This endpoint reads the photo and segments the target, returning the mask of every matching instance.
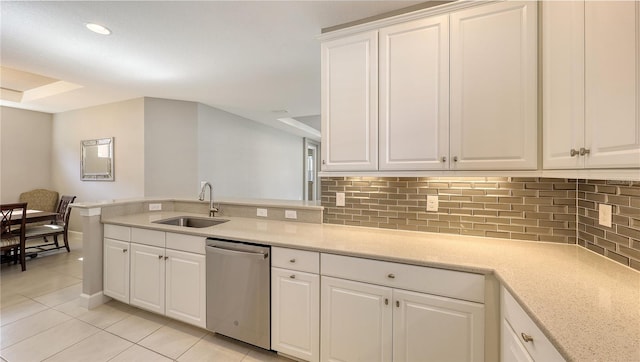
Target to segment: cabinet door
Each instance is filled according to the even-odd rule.
[[[580,157],[577,151],[584,146],[584,77],[584,1],[544,1],[542,5],[542,15],[543,109],[543,165],[545,169],[584,168],[584,157]]]
[[[397,362],[408,361],[484,361],[484,305],[477,303],[469,302],[431,295],[399,290],[394,290],[393,337],[393,360]]]
[[[448,169],[449,139],[449,33],[448,14],[387,27],[379,30],[380,52],[379,92],[380,112],[380,170],[411,170]]]
[[[638,115],[639,93],[639,50],[638,17],[640,4],[636,1],[585,1],[585,69],[586,73],[585,92],[586,109],[585,114],[585,147],[591,151],[586,158],[586,167],[591,168],[626,167],[640,167],[640,119]]]
[[[321,277],[321,361],[360,361],[364,362],[391,361],[392,357],[392,314],[391,303],[392,293],[391,288],[327,277]]]
[[[272,340],[271,345],[272,349],[303,360],[313,362],[319,361],[319,330],[320,280],[318,275],[276,268],[272,268],[271,277],[271,287],[272,309],[271,316]]]
[[[533,362],[533,360],[523,345],[520,341],[519,337],[513,330],[509,324],[505,319],[502,319],[501,334],[501,362]]]
[[[130,243],[105,238],[104,242],[103,293],[108,296],[128,304],[129,302],[129,283],[130,277],[129,269],[130,265],[129,256]]]
[[[164,249],[161,248],[131,243],[131,273],[130,284],[131,291],[130,300],[130,304],[159,314],[165,314],[165,272]]]
[[[206,328],[206,271],[205,256],[201,255],[171,250],[166,249],[166,315],[175,319],[204,328]]]
[[[322,171],[359,170],[377,170],[378,119],[378,66],[377,31],[368,32],[321,43],[321,60],[322,64],[321,77],[321,97],[322,109],[321,113],[322,131]]]
[[[451,86],[450,152],[453,169],[537,169],[537,2],[506,1],[451,13]]]

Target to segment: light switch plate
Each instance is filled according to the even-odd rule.
[[[611,205],[603,204],[599,204],[599,224],[603,226],[610,227],[612,226],[612,207]]]
[[[259,217],[267,217],[268,215],[268,209],[262,208],[257,208],[257,213],[255,214]]]
[[[336,206],[340,207],[344,207],[345,205],[345,193],[338,192],[337,194],[336,192]]]
[[[285,218],[290,219],[297,219],[297,211],[293,210],[285,210]]]
[[[427,206],[426,211],[438,212],[439,204],[438,196],[436,195],[431,195],[427,196]]]
[[[161,211],[162,209],[162,204],[160,203],[150,203],[149,206],[149,211]]]

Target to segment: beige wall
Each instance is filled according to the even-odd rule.
[[[51,171],[52,119],[51,114],[6,107],[0,107],[0,203],[18,202],[20,193],[33,189],[40,188],[52,189]]]

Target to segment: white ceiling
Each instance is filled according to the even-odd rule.
[[[1,101],[2,105],[55,113],[144,96],[199,102],[301,135],[298,131],[277,121],[277,118],[316,116],[320,114],[320,47],[316,38],[322,29],[417,4],[423,1],[171,1],[167,2],[143,1],[32,2],[32,1],[4,1],[0,2],[0,58],[2,66],[29,72],[82,86],[59,94],[20,103]],[[100,23],[113,31],[110,36],[102,36],[88,31],[83,25],[88,22]]]

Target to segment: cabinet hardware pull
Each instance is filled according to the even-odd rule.
[[[456,156],[454,156],[453,159],[454,162],[458,162],[458,157]]]
[[[442,156],[444,157],[441,157],[441,162],[445,163],[446,161],[446,157]]]
[[[582,156],[590,154],[590,149],[587,149],[583,147],[584,148],[580,148],[579,153]]]
[[[323,165],[327,163],[326,162],[325,160],[322,160],[322,163]]]
[[[400,307],[400,302],[398,301],[396,301],[396,307]]]
[[[395,278],[395,275],[391,273],[389,275],[388,273],[388,278],[393,279]]]
[[[294,258],[292,259],[290,259],[290,263],[295,263],[296,261],[296,259]]]
[[[521,334],[522,339],[526,342],[533,342],[533,337],[523,332]]]
[[[123,249],[122,252],[125,253],[129,250],[127,249]]]
[[[295,275],[290,275],[291,280],[292,279],[295,279],[296,278]]]
[[[571,149],[570,152],[570,156],[573,157],[574,157],[580,153],[577,150],[573,149]]]
[[[388,297],[387,299],[386,297],[384,303],[385,301],[385,305],[388,305],[389,303]]]
[[[166,260],[170,257],[167,256],[165,256],[164,259]]]
[[[158,258],[161,259],[164,257],[162,255],[158,255]]]

